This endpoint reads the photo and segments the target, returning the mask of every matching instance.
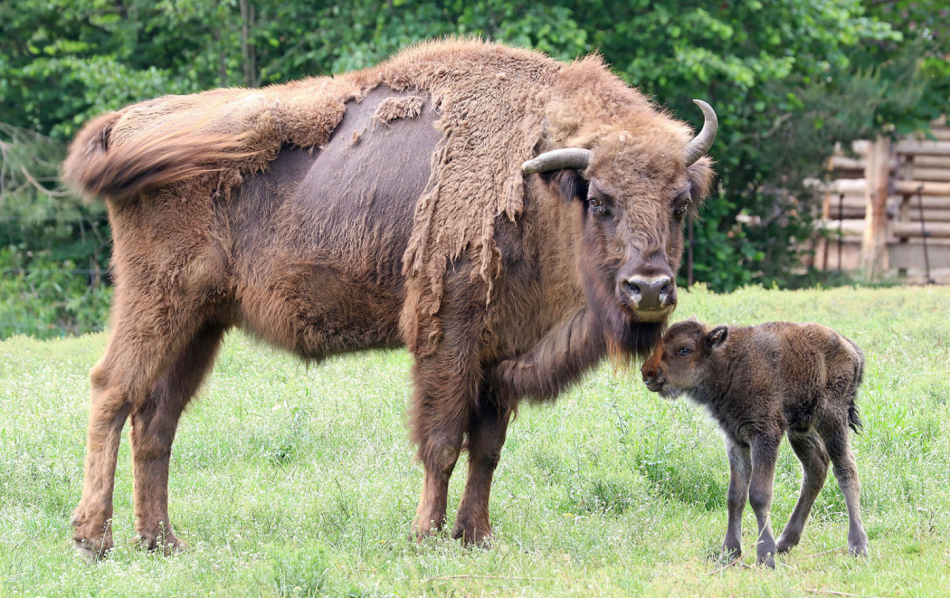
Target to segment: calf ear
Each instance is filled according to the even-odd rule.
[[[729,330],[727,326],[718,326],[708,333],[704,341],[706,349],[711,351],[722,345],[728,339]]]
[[[547,182],[551,187],[565,202],[569,202],[573,200],[582,200],[586,199],[588,192],[588,182],[581,176],[577,170],[571,169],[562,169],[544,175]]]

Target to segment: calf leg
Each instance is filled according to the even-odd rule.
[[[171,449],[180,415],[201,384],[213,363],[224,329],[216,324],[203,327],[168,370],[160,379],[143,404],[133,410],[131,416],[131,433],[134,482],[134,505],[139,542],[146,548],[151,549],[161,546],[167,551],[183,547],[172,531],[168,511],[168,478]]]
[[[499,460],[510,418],[510,411],[497,397],[483,396],[481,403],[473,415],[468,434],[469,470],[465,488],[452,532],[453,538],[460,539],[466,543],[481,543],[491,535],[491,527],[489,513],[489,498],[493,475]]]
[[[863,526],[860,511],[860,484],[855,460],[849,446],[847,425],[843,422],[839,427],[826,431],[823,435],[825,445],[834,467],[834,472],[846,503],[849,519],[848,545],[850,553],[856,556],[863,556],[867,554],[868,548],[868,538]]]
[[[197,328],[196,312],[180,306],[174,313],[167,307],[170,301],[150,303],[147,295],[138,296],[135,302],[127,301],[123,294],[117,294],[114,315],[114,328],[105,357],[93,368],[91,375],[91,399],[82,497],[72,519],[74,544],[78,550],[88,557],[98,557],[113,546],[110,525],[113,512],[113,492],[117,455],[123,426],[133,407],[141,405],[158,378],[167,368],[174,356],[180,353]]]
[[[811,509],[825,482],[829,458],[820,438],[814,430],[806,433],[797,433],[789,431],[788,436],[791,445],[802,464],[803,470],[803,477],[800,495],[792,514],[777,542],[776,550],[780,553],[785,553],[798,544]]]
[[[741,540],[742,518],[745,503],[748,497],[752,466],[749,447],[727,440],[727,450],[730,467],[730,475],[727,502],[728,506],[728,524],[723,548],[734,558],[741,556]]]
[[[751,443],[752,473],[749,494],[750,504],[756,516],[758,527],[757,556],[757,563],[774,568],[775,541],[772,534],[770,514],[773,493],[775,464],[777,459],[781,435],[763,435],[757,438]]]

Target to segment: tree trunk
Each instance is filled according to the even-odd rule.
[[[256,60],[256,51],[254,46],[249,37],[249,33],[254,21],[254,9],[253,5],[249,5],[248,0],[240,0],[240,6],[242,23],[241,32],[241,44],[245,81],[247,87],[257,87]]]

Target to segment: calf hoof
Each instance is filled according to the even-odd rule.
[[[866,535],[862,537],[853,539],[849,538],[849,552],[852,556],[859,557],[866,557],[868,554],[868,544]]]
[[[768,544],[760,543],[757,549],[757,564],[764,565],[774,570],[775,566],[774,556],[776,551],[774,542],[769,542]]]
[[[460,520],[457,520],[453,527],[451,535],[455,539],[461,541],[462,544],[468,546],[482,546],[486,547],[490,545],[492,534],[490,524],[476,524]]]
[[[737,543],[733,543],[728,541],[723,544],[722,549],[726,556],[730,560],[735,560],[739,559],[742,555],[741,545]]]
[[[794,547],[800,542],[798,538],[793,539],[787,538],[783,535],[777,541],[776,548],[777,554],[786,554]]]

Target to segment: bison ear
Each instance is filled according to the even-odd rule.
[[[687,174],[690,184],[691,210],[697,210],[709,192],[711,186],[714,178],[714,172],[712,169],[712,161],[708,156],[704,156],[695,163],[687,168]]]
[[[545,175],[545,179],[555,193],[557,193],[566,202],[586,199],[588,192],[588,182],[582,177],[577,170],[571,169],[561,169]]]
[[[727,326],[718,326],[708,333],[705,339],[704,343],[707,350],[711,351],[721,346],[728,338],[729,330]]]

